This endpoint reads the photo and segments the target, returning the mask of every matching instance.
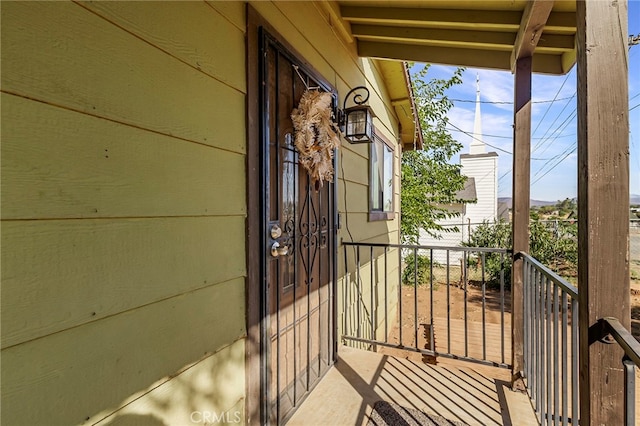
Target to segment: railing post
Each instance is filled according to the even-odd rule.
[[[529,251],[529,235],[528,231],[530,200],[530,160],[531,116],[531,83],[532,57],[517,58],[515,69],[514,139],[513,160],[513,254]],[[511,290],[512,302],[512,389],[524,391],[525,387],[522,378],[523,370],[524,334],[523,305],[523,260],[514,257],[512,272],[512,286]]]
[[[635,425],[635,367],[636,369],[635,363],[625,356],[622,361],[624,366],[625,374],[625,413],[625,426],[630,426]]]
[[[594,327],[600,318],[614,316],[619,317],[626,328],[630,327],[630,302],[628,253],[629,231],[629,133],[628,78],[628,11],[627,1],[576,1],[577,40],[577,71],[578,197],[578,260],[580,372],[580,423],[587,425],[619,425],[624,423],[622,392],[624,378],[620,367],[621,349],[616,345],[608,345],[593,338]]]

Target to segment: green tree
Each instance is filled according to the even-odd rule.
[[[473,247],[500,248],[512,248],[512,233],[511,224],[503,220],[493,223],[485,221],[474,229],[469,242],[463,242],[462,246]],[[487,253],[485,256],[485,268],[488,275],[487,282],[490,288],[499,288],[500,284],[500,271],[504,269],[504,277],[505,289],[510,289],[511,269],[510,257],[496,253]],[[469,266],[475,269],[478,265],[477,259],[472,256],[469,259]]]
[[[531,220],[539,220],[540,218],[540,216],[538,212],[538,209],[534,207],[532,207],[529,214]]]
[[[566,278],[575,276],[577,272],[577,225],[565,222],[558,222],[551,226],[535,220],[529,224],[530,246],[529,253],[540,262],[554,270]],[[512,231],[510,223],[502,221],[492,224],[485,222],[474,229],[469,243],[463,243],[464,246],[477,247],[512,248]],[[511,262],[507,259],[503,264],[500,255],[492,253],[486,255],[486,270],[489,276],[488,283],[492,286],[499,286],[500,270],[504,267],[506,288],[510,288],[510,282]],[[477,262],[471,262],[470,265],[477,265]]]
[[[456,193],[463,189],[466,178],[460,174],[460,165],[448,163],[451,159],[462,147],[447,131],[448,119],[447,115],[453,104],[444,93],[451,87],[462,83],[461,76],[464,69],[458,68],[449,79],[426,79],[430,65],[425,65],[419,71],[412,74],[413,89],[424,142],[422,151],[408,151],[402,153],[401,178],[401,236],[404,243],[417,244],[421,228],[434,237],[438,231],[445,230],[436,222],[446,218],[458,216],[444,207],[444,205],[456,202]]]

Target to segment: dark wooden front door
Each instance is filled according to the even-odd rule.
[[[280,424],[292,414],[334,361],[334,294],[336,250],[335,214],[336,210],[335,185],[327,182],[317,190],[311,183],[307,173],[298,163],[298,154],[294,146],[294,130],[290,116],[307,87],[317,87],[321,90],[331,90],[320,78],[313,78],[301,62],[264,31],[262,31],[261,56],[261,128],[264,201],[264,268],[263,339],[265,395],[269,423]]]

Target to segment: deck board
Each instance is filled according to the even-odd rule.
[[[467,356],[478,359],[483,359],[499,363],[511,364],[511,330],[505,326],[504,335],[504,357],[502,356],[501,339],[501,329],[500,324],[490,323],[486,323],[484,331],[486,346],[486,357],[483,356],[483,328],[481,322],[467,321],[467,337],[468,341],[467,350]],[[456,319],[450,319],[450,348],[447,331],[447,318],[434,318],[434,323],[435,347],[437,352],[444,353],[451,353],[457,355],[465,355],[465,324],[464,320]]]
[[[507,386],[511,373],[507,370],[471,364],[456,366],[451,364],[441,365],[428,365],[410,360],[342,346],[339,351],[338,361],[289,421],[287,425],[366,425],[374,403],[381,400],[473,425],[537,425],[528,397],[524,394],[511,392]]]

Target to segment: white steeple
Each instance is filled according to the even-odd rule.
[[[479,77],[478,73],[476,83],[477,87],[476,94],[476,103],[475,112],[474,127],[472,135],[472,140],[470,145],[470,149],[469,153],[472,155],[478,154],[482,154],[486,153],[485,145],[482,139],[482,124],[480,104],[480,96]]]

